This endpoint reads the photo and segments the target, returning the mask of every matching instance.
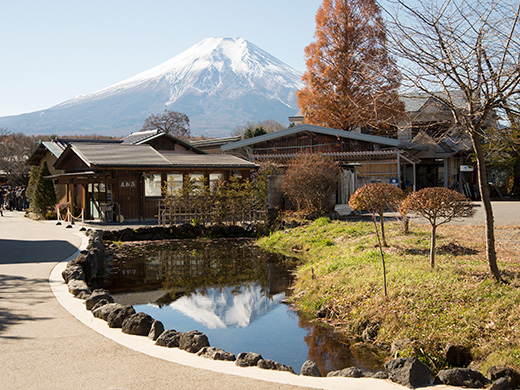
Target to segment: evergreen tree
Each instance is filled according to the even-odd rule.
[[[26,196],[28,201],[32,204],[35,190],[40,170],[40,166],[36,165],[32,166],[31,165],[30,174],[28,185],[26,191]]]
[[[391,128],[388,124],[394,124],[404,111],[404,107],[399,99],[398,90],[400,83],[400,76],[386,48],[386,32],[379,6],[375,0],[324,0],[316,15],[316,41],[307,46],[305,50],[307,69],[303,77],[305,87],[297,92],[298,104],[307,123],[321,125],[344,130],[353,130],[356,126],[377,128],[376,133],[381,134]]]
[[[34,190],[32,209],[34,212],[43,217],[44,217],[46,213],[54,207],[55,207],[57,200],[56,194],[53,182],[49,179],[45,179],[45,176],[49,176],[51,174],[48,168],[46,161],[44,161],[40,169]]]

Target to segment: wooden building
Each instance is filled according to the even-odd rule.
[[[157,218],[158,204],[163,195],[163,190],[173,191],[181,187],[184,179],[188,175],[194,179],[204,179],[210,186],[235,174],[247,178],[257,166],[253,163],[231,155],[210,155],[175,137],[164,133],[154,132],[137,132],[115,142],[80,141],[70,140],[54,162],[52,174],[49,178],[54,180],[56,187],[64,187],[64,195],[61,201],[69,203],[75,217],[84,209],[86,219],[103,220],[148,220]],[[49,158],[48,153],[51,147],[47,146],[32,156],[31,163],[41,163],[43,158]]]
[[[377,182],[390,182],[396,185],[402,185],[405,181],[403,175],[408,165],[415,173],[415,165],[421,161],[409,153],[414,150],[415,145],[407,141],[310,125],[299,125],[264,135],[243,140],[225,145],[221,147],[224,152],[228,152],[257,163],[267,160],[286,167],[290,160],[303,153],[318,153],[332,158],[338,162],[341,168],[337,192],[335,201],[336,205],[346,205],[352,193],[360,186],[366,183]],[[412,188],[416,178],[412,177]],[[277,186],[281,185],[280,181]]]

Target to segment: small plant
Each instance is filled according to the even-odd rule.
[[[463,195],[455,191],[446,188],[438,187],[425,188],[411,194],[404,200],[401,206],[401,212],[405,214],[409,212],[413,212],[427,219],[431,226],[430,266],[434,269],[435,263],[436,230],[439,225],[445,224],[456,218],[467,218],[474,215],[474,207],[471,201]]]
[[[48,220],[55,220],[57,216],[57,213],[52,211],[51,212],[47,212],[45,215],[45,219]]]
[[[191,220],[191,225],[194,227],[200,226],[202,225],[202,221],[200,217],[196,217]]]
[[[317,226],[323,226],[327,225],[331,223],[331,221],[329,217],[320,217],[315,220],[314,223]]]

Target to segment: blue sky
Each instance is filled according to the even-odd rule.
[[[205,38],[212,37],[243,37],[299,71],[305,71],[304,48],[314,39],[315,15],[322,0],[264,0],[260,1],[242,0],[88,0],[21,0],[13,1],[1,0],[0,8],[0,116],[13,115],[48,108],[78,95],[89,93],[116,83],[168,60]]]

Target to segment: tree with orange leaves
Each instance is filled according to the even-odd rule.
[[[400,75],[386,49],[386,32],[379,6],[375,0],[324,0],[316,15],[315,41],[305,48],[307,70],[302,79],[306,86],[297,92],[298,104],[307,123],[345,130],[352,130],[357,127],[371,128],[376,134],[384,135],[404,112],[404,105],[399,99]]]

